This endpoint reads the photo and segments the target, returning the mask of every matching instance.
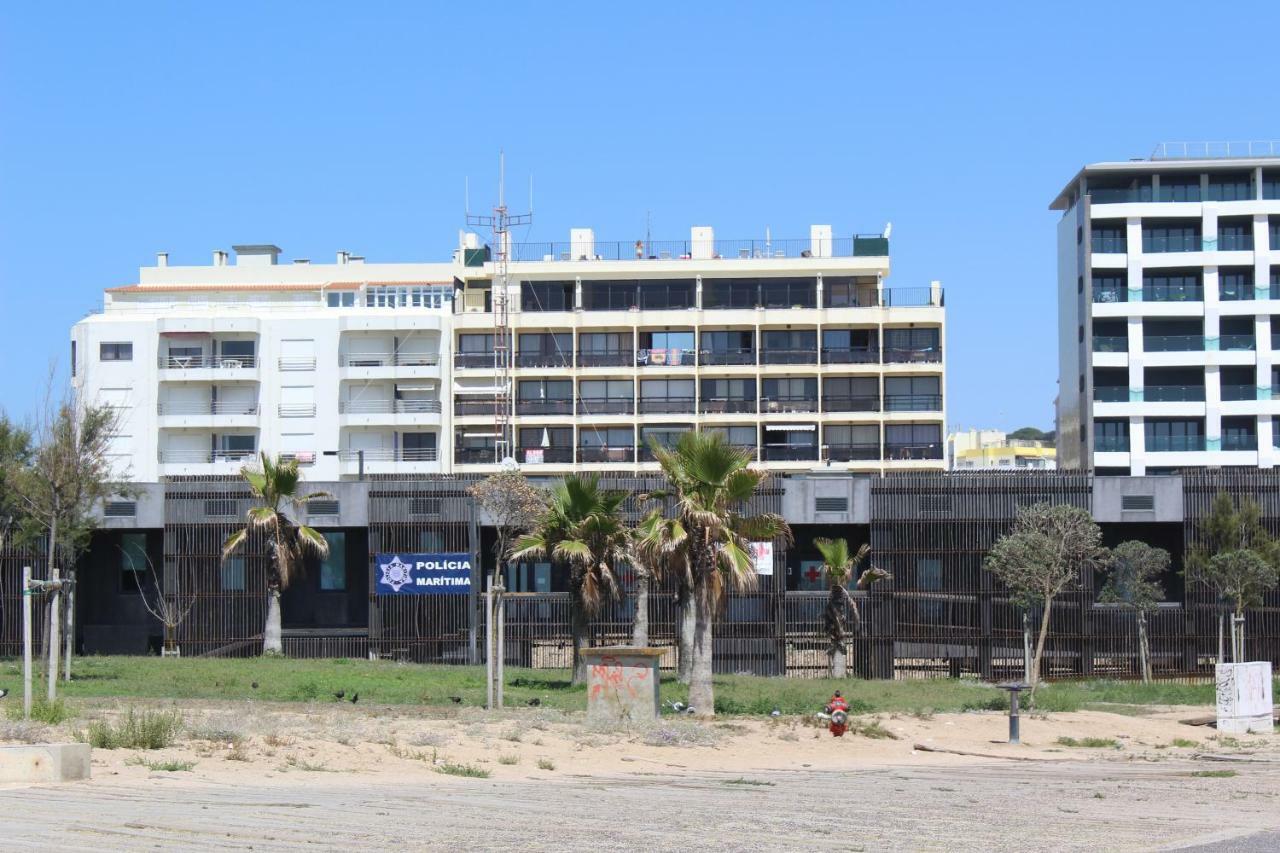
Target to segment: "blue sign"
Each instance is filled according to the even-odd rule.
[[[465,595],[472,591],[472,555],[465,553],[414,553],[384,554],[375,554],[376,592],[380,594]]]

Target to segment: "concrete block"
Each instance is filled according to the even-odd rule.
[[[595,647],[581,650],[581,654],[588,668],[588,721],[609,725],[643,724],[655,721],[659,713],[659,680],[658,663],[665,650],[657,648],[627,647]]]
[[[1259,661],[1231,664],[1220,664],[1216,665],[1217,729],[1222,732],[1237,733],[1271,733],[1273,728],[1272,670],[1270,661]]]
[[[43,744],[0,747],[0,783],[36,783],[59,782],[90,779],[91,749],[88,744],[78,743],[59,744]]]

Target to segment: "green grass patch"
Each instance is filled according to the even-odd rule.
[[[1194,748],[1199,746],[1199,742],[1184,738],[1174,738],[1171,744],[1175,747],[1184,748]]]
[[[110,749],[162,749],[172,745],[182,727],[182,715],[175,711],[161,711],[145,710],[138,712],[130,707],[125,716],[114,722],[107,720],[97,720],[91,721],[86,732],[81,733],[82,739],[95,748]]]
[[[153,761],[142,759],[138,759],[127,762],[129,764],[139,766],[144,766],[151,771],[156,772],[187,772],[192,771],[197,762],[192,761],[171,760],[165,761]]]
[[[751,779],[744,777],[740,777],[735,779],[721,780],[724,785],[749,786],[768,786],[773,787],[775,783],[767,781]]]
[[[1200,778],[1230,778],[1238,776],[1238,772],[1234,770],[1201,770],[1193,771],[1190,776]]]
[[[45,700],[34,700],[32,704],[31,721],[50,725],[58,725],[70,719],[74,716],[63,699],[57,699],[52,702]],[[23,720],[23,709],[21,696],[7,710],[7,716],[12,720]]]
[[[434,769],[438,772],[447,775],[458,776],[470,778],[488,778],[492,775],[489,770],[478,767],[474,765],[447,762],[436,766]]]
[[[1118,740],[1111,738],[1088,737],[1079,739],[1064,736],[1060,737],[1056,740],[1057,744],[1065,747],[1080,748],[1109,748],[1120,749],[1121,745]]]

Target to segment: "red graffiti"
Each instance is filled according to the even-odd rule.
[[[591,698],[596,699],[607,689],[616,695],[624,692],[633,699],[640,695],[640,689],[647,680],[649,675],[648,667],[627,667],[614,657],[603,657],[600,663],[591,665],[589,676]]]

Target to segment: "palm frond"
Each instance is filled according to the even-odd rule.
[[[229,535],[222,547],[222,559],[225,560],[231,556],[247,541],[249,534],[248,529],[241,528]]]
[[[322,534],[313,528],[301,524],[295,531],[298,543],[302,551],[312,553],[321,558],[326,558],[329,553],[329,543]]]

